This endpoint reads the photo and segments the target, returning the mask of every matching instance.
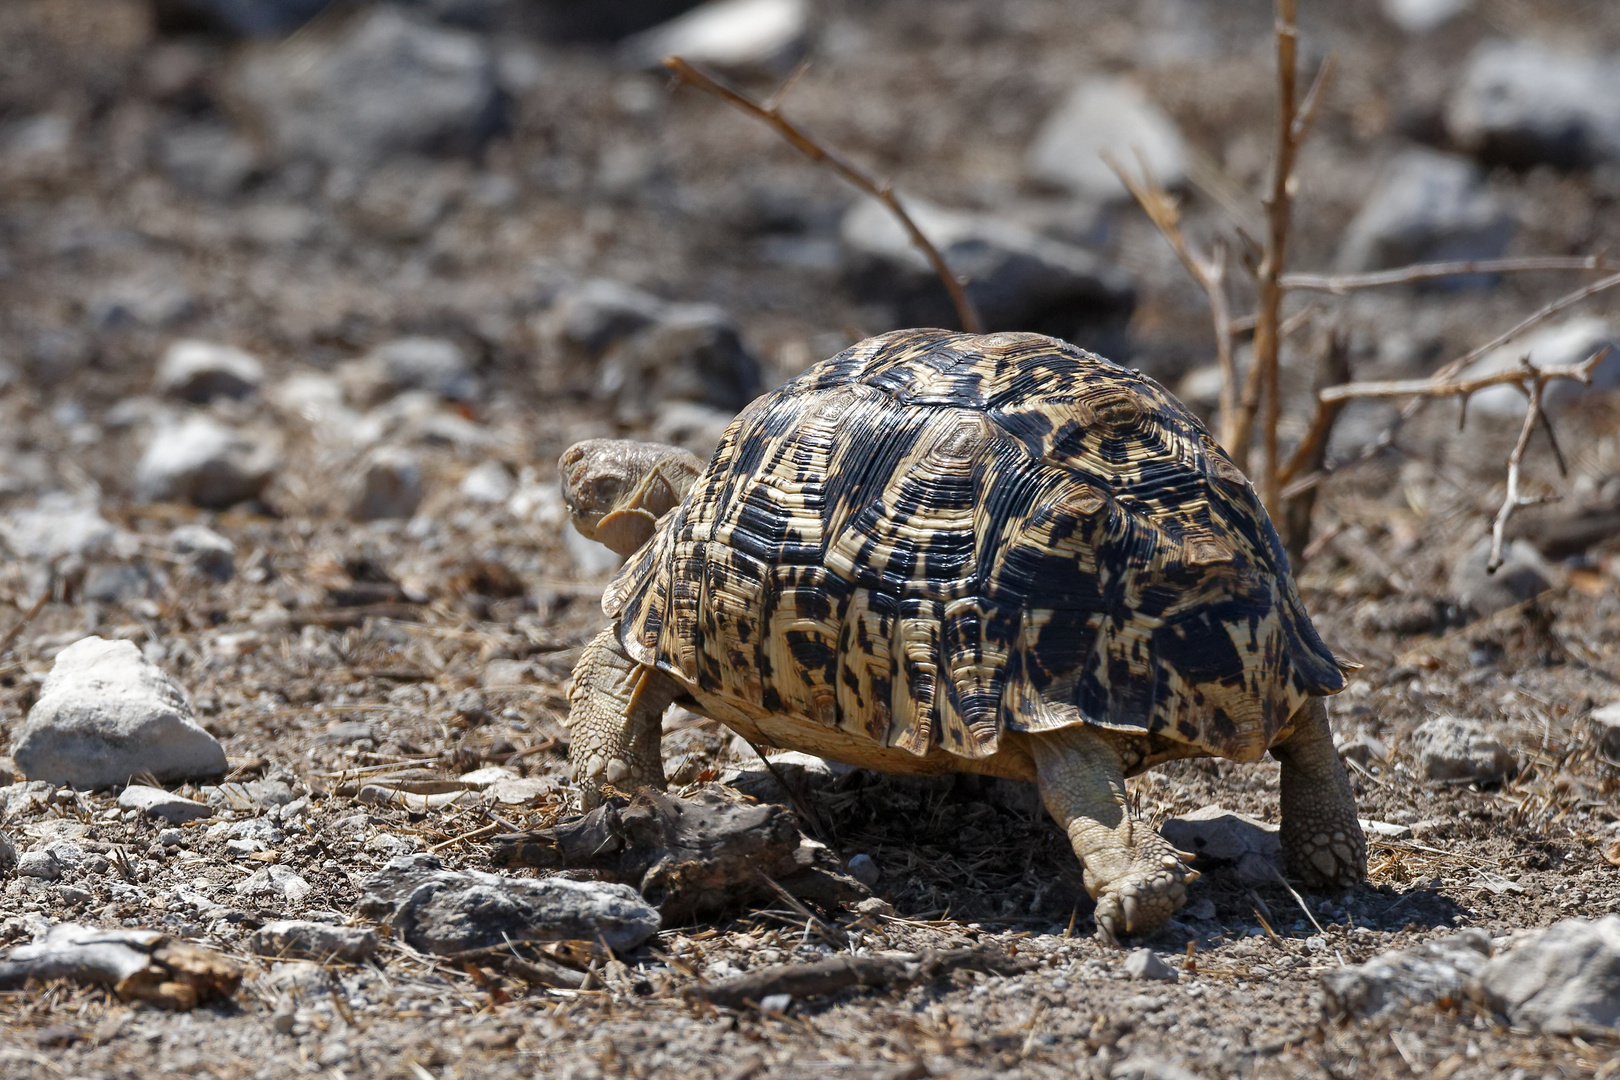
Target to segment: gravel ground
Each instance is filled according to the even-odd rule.
[[[0,993],[0,1059],[6,1076],[719,1076],[1577,1076],[1615,1076],[1616,1043],[1523,1030],[1468,999],[1356,1022],[1324,1016],[1322,974],[1471,926],[1495,937],[1620,910],[1620,767],[1590,713],[1620,698],[1620,550],[1612,536],[1540,565],[1550,589],[1491,615],[1459,572],[1495,512],[1516,419],[1431,408],[1390,454],[1336,475],[1323,489],[1300,589],[1330,645],[1365,665],[1330,710],[1341,739],[1377,741],[1352,774],[1363,816],[1407,830],[1372,838],[1369,883],[1344,896],[1304,896],[1212,866],[1175,922],[1144,942],[1175,969],[1172,981],[1130,978],[1124,953],[1097,941],[1074,854],[1026,789],[969,777],[922,781],[855,773],[808,795],[818,837],[844,859],[869,854],[893,913],[822,912],[859,955],[972,946],[1037,961],[1021,976],[956,975],[904,989],[848,990],[776,1011],[711,1009],[681,991],[763,965],[822,958],[834,947],[786,907],[666,929],[635,953],[597,959],[590,989],[547,989],[422,953],[390,935],[367,962],[315,964],[252,956],[251,932],[277,918],[357,924],[362,880],[396,855],[432,851],[450,868],[489,869],[492,832],[550,825],[567,811],[565,685],[580,648],[603,624],[597,602],[611,565],[566,532],[554,461],[577,438],[669,434],[679,415],[604,387],[600,361],[561,333],[558,298],[593,277],[725,310],[768,385],[898,317],[840,271],[836,225],[849,194],[737,114],[616,63],[609,45],[553,40],[536,4],[421,4],[411,14],[486,44],[498,70],[502,122],[477,149],[431,147],[373,161],[310,161],[281,148],[241,73],[256,59],[342,29],[329,18],[288,43],[171,29],[137,0],[9,0],[0,14],[0,517],[0,751],[16,738],[58,651],[87,634],[130,641],[178,682],[230,760],[226,778],[166,786],[215,810],[178,829],[118,808],[116,795],[19,782],[0,789],[0,830],[22,853],[67,843],[56,880],[0,869],[0,946],[27,943],[52,922],[153,927],[238,957],[250,973],[233,1001],[172,1014],[64,982]],[[1100,211],[1027,182],[1023,151],[1045,114],[1083,73],[1133,71],[1191,146],[1185,214],[1195,237],[1258,224],[1272,91],[1268,4],[1100,3],[820,3],[792,114],[910,194],[1020,222],[1101,253],[1136,281],[1136,312],[1090,342],[1174,385],[1212,357],[1201,298],[1146,220],[1122,208]],[[1620,52],[1620,11],[1593,4],[1482,0],[1432,35],[1404,35],[1370,2],[1301,5],[1306,62],[1334,50],[1340,67],[1301,167],[1295,267],[1328,268],[1382,164],[1407,145],[1446,142],[1438,118],[1477,42],[1525,37]],[[1348,331],[1358,379],[1422,375],[1572,287],[1568,276],[1524,274],[1478,289],[1401,289],[1324,298],[1285,359],[1297,395],[1327,326]],[[1618,166],[1489,168],[1481,183],[1519,218],[1507,254],[1600,252],[1620,241]],[[1594,393],[1557,414],[1567,477],[1537,437],[1525,481],[1566,501],[1523,514],[1517,528],[1534,545],[1620,478],[1620,399]],[[185,419],[205,416],[274,459],[253,494],[219,508],[142,492],[135,463]],[[1275,763],[1178,762],[1130,782],[1138,813],[1155,822],[1214,804],[1276,821]],[[257,391],[198,405],[158,389],[158,362],[179,338],[231,343],[263,362]],[[1410,733],[1437,715],[1477,719],[1510,750],[1517,769],[1500,779],[1431,782]],[[452,343],[475,389],[423,391],[352,362],[412,335]],[[678,787],[710,782],[742,760],[712,722],[677,714],[666,720],[666,766]],[[421,490],[397,516],[356,521],[363,476],[383,451],[407,455]],[[492,764],[526,781],[431,807],[372,801],[367,785],[421,790]],[[86,508],[108,526],[97,543],[74,544],[60,515],[31,549],[20,524],[42,506]],[[230,574],[213,575],[174,541],[184,524],[206,524],[235,552]],[[208,144],[202,181],[174,148],[200,132],[237,141]],[[1389,415],[1353,410],[1339,437],[1351,451]],[[702,449],[714,402],[691,406],[681,437]],[[1620,318],[1602,296],[1581,311]]]

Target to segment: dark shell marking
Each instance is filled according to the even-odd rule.
[[[995,754],[1002,730],[1035,731],[1085,722],[1244,761],[1263,755],[1308,696],[1337,692],[1345,681],[1298,598],[1277,536],[1250,486],[1191,413],[1152,380],[1062,342],[1032,334],[970,335],[911,329],[863,341],[752,404],[733,424],[688,498],[614,581],[603,600],[631,657],[669,673],[700,698],[720,699],[747,715],[778,714],[830,726],[921,756],[938,747],[967,759]]]

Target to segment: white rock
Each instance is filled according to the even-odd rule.
[[[222,509],[257,496],[269,483],[278,458],[271,446],[248,439],[238,432],[206,416],[194,416],[155,432],[135,470],[136,496],[147,501],[188,501],[202,507]]]
[[[1445,123],[1453,142],[1480,157],[1523,167],[1542,163],[1568,167],[1580,167],[1620,160],[1620,58],[1557,48],[1530,40],[1484,42],[1470,56],[1459,84],[1447,105]]]
[[[1453,780],[1488,781],[1502,778],[1516,771],[1517,765],[1513,754],[1478,721],[1441,715],[1427,721],[1414,729],[1404,742],[1403,750],[1418,765],[1421,776],[1431,780],[1444,781]]]
[[[1066,189],[1082,197],[1099,200],[1128,198],[1128,192],[1101,156],[1106,151],[1135,175],[1139,173],[1137,151],[1141,152],[1161,184],[1174,188],[1186,179],[1186,147],[1179,132],[1168,116],[1146,97],[1135,82],[1121,78],[1097,78],[1076,86],[1040,126],[1027,152],[1026,171],[1032,179]]]
[[[198,524],[188,524],[177,527],[170,533],[169,546],[174,553],[185,558],[189,564],[204,574],[221,581],[230,579],[234,574],[234,546],[229,540],[205,526]]]
[[[1177,980],[1177,974],[1153,950],[1146,948],[1139,948],[1131,951],[1124,964],[1124,969],[1132,978],[1154,980]]]
[[[205,403],[219,397],[243,398],[257,390],[265,379],[264,365],[256,356],[232,346],[199,340],[183,339],[172,342],[158,365],[156,385],[159,392],[196,403]]]
[[[1620,700],[1596,709],[1590,715],[1590,720],[1596,735],[1599,746],[1612,758],[1620,758]]]
[[[42,497],[34,508],[12,511],[0,520],[0,536],[13,553],[23,558],[53,560],[64,557],[93,555],[112,546],[118,535],[118,530],[101,516],[95,506],[64,493],[52,493]]]
[[[226,771],[226,755],[216,739],[196,723],[181,689],[163,672],[145,659],[133,643],[88,637],[65,648],[57,656],[12,750],[17,765],[30,778],[87,789],[125,784],[133,774],[149,773],[162,783],[215,775]]]
[[[489,504],[505,503],[517,489],[517,480],[504,465],[497,461],[487,461],[473,468],[463,478],[458,490],[464,497],[474,502]]]
[[[255,872],[234,886],[234,892],[241,896],[260,896],[264,895],[280,897],[292,903],[298,903],[313,889],[303,878],[288,868],[277,865],[271,865]]]
[[[357,521],[408,518],[414,513],[422,498],[422,477],[420,465],[415,455],[397,448],[383,447],[370,454],[350,502],[350,516]]]
[[[160,788],[133,784],[128,786],[119,794],[118,805],[121,809],[133,810],[149,816],[162,818],[174,824],[182,824],[186,822],[212,816],[214,810],[206,804],[194,801],[168,792]]]
[[[1605,347],[1611,351],[1596,365],[1591,388],[1610,391],[1620,388],[1620,335],[1608,320],[1595,316],[1579,316],[1546,325],[1487,354],[1459,374],[1460,379],[1473,378],[1519,368],[1521,359],[1526,356],[1538,367],[1577,365]],[[1487,388],[1471,396],[1468,405],[1469,412],[1509,417],[1523,417],[1527,404],[1524,394],[1513,385]],[[1567,408],[1588,389],[1575,381],[1558,380],[1548,384],[1543,396],[1545,408],[1555,413]]]
[[[1424,34],[1436,29],[1472,6],[1472,0],[1382,0],[1381,6],[1384,14],[1389,20],[1406,32],[1414,34]]]
[[[1494,956],[1479,973],[1478,981],[1487,1002],[1517,1024],[1533,1025],[1555,1034],[1615,1037],[1620,1027],[1620,915],[1609,914],[1598,920],[1566,919]]]
[[[679,55],[695,63],[731,70],[779,66],[793,61],[802,50],[809,22],[808,0],[711,0],[678,17],[627,39],[621,47],[621,56],[632,66],[657,68],[666,56]]]

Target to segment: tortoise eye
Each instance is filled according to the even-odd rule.
[[[623,483],[621,478],[614,476],[603,476],[594,479],[591,483],[590,488],[593,500],[597,505],[612,504],[617,501],[623,490]]]

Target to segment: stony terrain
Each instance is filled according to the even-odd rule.
[[[1550,405],[1568,475],[1538,433],[1526,458],[1526,490],[1563,497],[1515,516],[1507,567],[1488,577],[1483,547],[1522,410],[1512,394],[1431,407],[1386,451],[1327,480],[1298,578],[1325,638],[1364,667],[1330,709],[1371,833],[1370,883],[1344,896],[1295,895],[1272,871],[1274,835],[1209,807],[1276,822],[1276,764],[1178,763],[1131,781],[1136,811],[1206,856],[1189,904],[1166,930],[1123,951],[1097,941],[1073,852],[1024,786],[964,777],[921,782],[784,762],[792,798],[716,725],[677,711],[666,718],[666,766],[680,794],[729,789],[788,804],[818,853],[878,898],[825,905],[757,898],[716,916],[663,920],[628,886],[496,864],[493,837],[567,821],[565,685],[615,560],[566,529],[554,461],[577,438],[655,436],[705,452],[747,399],[865,334],[952,319],[942,291],[872,210],[761,127],[651,70],[672,31],[631,38],[690,4],[488,0],[340,4],[306,25],[319,0],[12,0],[0,5],[0,893],[0,1064],[5,1076],[825,1076],[1617,1076],[1620,985],[1620,360]],[[1151,373],[1202,409],[1213,404],[1208,311],[1171,251],[1084,151],[1123,125],[1182,203],[1194,238],[1261,236],[1274,87],[1270,3],[819,0],[768,5],[678,43],[762,98],[806,55],[788,113],[923,205],[922,223],[967,271],[991,328],[1055,332]],[[1293,268],[1367,271],[1415,260],[1608,253],[1620,238],[1620,9],[1573,0],[1304,0],[1303,66],[1334,53],[1338,69],[1300,165]],[[1304,401],[1329,330],[1347,332],[1356,379],[1419,378],[1597,274],[1556,271],[1290,298],[1285,442],[1305,430]],[[195,1007],[171,985],[131,1000],[74,979],[6,980],[61,925],[162,932],[240,965],[241,985]],[[691,992],[774,964],[973,948],[1003,966],[722,1008]],[[1570,363],[1619,336],[1620,300],[1604,292],[1484,361]],[[565,947],[512,966],[473,939],[546,906]],[[1352,459],[1394,415],[1381,403],[1347,411],[1329,460]],[[447,900],[409,915],[389,890],[432,867],[504,878],[435,877]],[[1439,951],[1356,971],[1365,960],[1434,943]],[[1253,301],[1233,246],[1235,309]]]

